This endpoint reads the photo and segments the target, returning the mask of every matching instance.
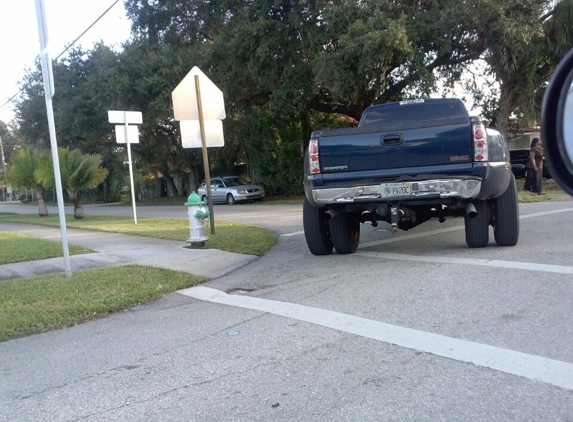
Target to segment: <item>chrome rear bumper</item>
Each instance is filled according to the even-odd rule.
[[[368,202],[368,201],[379,202],[402,200],[409,200],[427,197],[471,199],[477,197],[481,188],[481,180],[453,179],[436,179],[431,180],[391,183],[351,187],[316,189],[312,189],[312,195],[316,204],[323,205],[339,203]]]

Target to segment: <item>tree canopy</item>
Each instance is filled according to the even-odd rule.
[[[457,80],[467,64],[483,57],[501,86],[500,98],[495,100],[496,124],[504,129],[511,114],[534,121],[545,84],[560,55],[572,45],[571,19],[572,0],[563,0],[554,9],[550,0],[415,0],[193,0],[125,0],[125,5],[132,22],[133,38],[119,54],[100,43],[87,53],[78,49],[54,66],[56,82],[55,113],[59,144],[103,155],[103,165],[110,170],[109,181],[118,163],[112,125],[107,122],[107,109],[142,110],[141,142],[133,147],[138,166],[144,171],[163,178],[168,194],[186,196],[202,176],[201,151],[181,148],[178,126],[172,115],[171,92],[194,65],[200,67],[224,92],[227,116],[224,122],[225,148],[210,150],[212,175],[233,173],[237,164],[248,163],[251,177],[264,184],[271,193],[301,193],[302,151],[313,129],[343,126],[359,118],[367,105],[434,94],[438,82],[450,84]],[[26,77],[27,88],[17,107],[20,135],[33,145],[46,144],[47,126],[43,112],[43,92],[37,70]]]

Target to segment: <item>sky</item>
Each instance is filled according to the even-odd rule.
[[[34,69],[34,62],[40,51],[40,46],[36,13],[35,0],[19,0],[13,1],[1,0],[0,15],[0,106],[20,90],[18,83],[22,81],[27,69]],[[111,6],[115,3],[115,0],[44,0],[46,12],[50,54],[53,59],[77,38]],[[121,49],[121,44],[130,38],[130,22],[125,15],[123,0],[119,0],[74,46],[81,45],[84,50],[90,50],[96,42],[101,41],[117,50]],[[8,123],[14,118],[13,103],[0,107],[0,121]]]

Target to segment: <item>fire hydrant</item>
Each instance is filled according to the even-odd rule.
[[[209,239],[204,232],[204,225],[203,220],[209,217],[210,213],[198,196],[196,192],[192,192],[189,196],[187,201],[184,205],[188,206],[188,212],[190,227],[190,236],[186,241],[192,246],[204,246],[206,241]]]

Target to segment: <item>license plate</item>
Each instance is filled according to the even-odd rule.
[[[381,184],[381,196],[385,198],[389,197],[393,197],[410,196],[411,194],[411,188],[409,183],[392,183],[388,184]]]

